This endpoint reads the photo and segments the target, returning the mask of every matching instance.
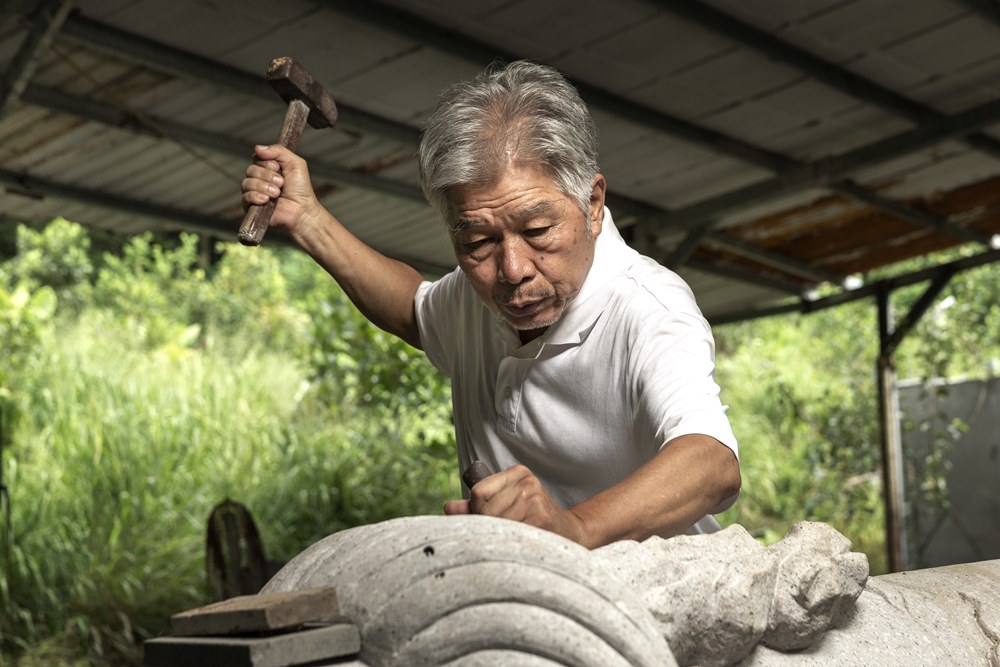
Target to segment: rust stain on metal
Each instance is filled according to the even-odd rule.
[[[911,223],[837,195],[829,195],[806,205],[768,216],[750,224],[728,228],[722,233],[763,248],[822,267],[838,274],[862,273],[900,261],[956,246],[964,242],[951,235]],[[944,218],[955,225],[966,226],[988,234],[1000,233],[1000,175],[924,198],[913,198],[904,203]],[[759,271],[766,269],[753,261],[701,248],[695,256],[701,259],[725,262]],[[771,268],[770,273],[794,280],[796,276]]]
[[[412,151],[396,151],[387,155],[377,157],[354,167],[353,171],[365,174],[375,174],[381,171],[395,166],[404,163],[412,161],[413,157]]]

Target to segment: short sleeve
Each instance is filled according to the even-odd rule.
[[[728,447],[738,456],[737,442],[726,413],[729,408],[721,403],[719,386],[715,379],[715,346],[710,328],[691,297],[678,288],[672,288],[668,299],[657,298],[658,306],[654,315],[646,318],[639,328],[632,350],[633,386],[637,422],[645,433],[651,433],[658,448],[681,435],[700,434],[711,436]]]
[[[414,304],[421,345],[427,357],[436,368],[448,377],[453,377],[454,355],[446,352],[455,350],[458,343],[457,336],[461,333],[460,318],[462,279],[461,270],[458,269],[434,282],[425,281],[419,285],[414,297]]]

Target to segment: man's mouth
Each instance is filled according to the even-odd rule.
[[[538,298],[515,301],[501,304],[500,307],[511,316],[518,319],[532,316],[543,310],[548,306],[549,297]]]

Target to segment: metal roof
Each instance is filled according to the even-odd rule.
[[[216,1],[192,0],[7,0],[0,26],[0,59],[5,71],[0,103],[0,216],[41,221],[60,214],[90,226],[128,233],[149,229],[192,229],[233,241],[241,216],[238,187],[253,144],[275,141],[284,105],[262,76],[273,56],[294,56],[333,94],[341,110],[334,130],[308,130],[300,145],[324,203],[356,234],[386,254],[409,261],[429,275],[448,271],[455,262],[445,230],[420,195],[413,156],[422,123],[445,85],[473,75],[494,59],[528,58],[558,67],[575,83],[594,112],[601,138],[601,166],[609,181],[609,205],[631,244],[676,270],[690,283],[710,321],[731,321],[780,304],[808,309],[807,291],[910,258],[964,243],[991,260],[1000,234],[1000,5],[994,0],[624,0],[615,3],[577,0],[369,0]]]

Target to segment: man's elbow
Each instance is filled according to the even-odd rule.
[[[730,452],[728,463],[723,466],[724,474],[724,490],[725,488],[724,498],[729,498],[738,494],[741,490],[742,480],[739,463],[736,455]]]
[[[716,468],[715,483],[713,487],[714,494],[713,503],[714,509],[710,512],[716,514],[732,506],[735,502],[741,490],[742,480],[738,458],[732,451],[727,448],[722,454],[723,459]]]

